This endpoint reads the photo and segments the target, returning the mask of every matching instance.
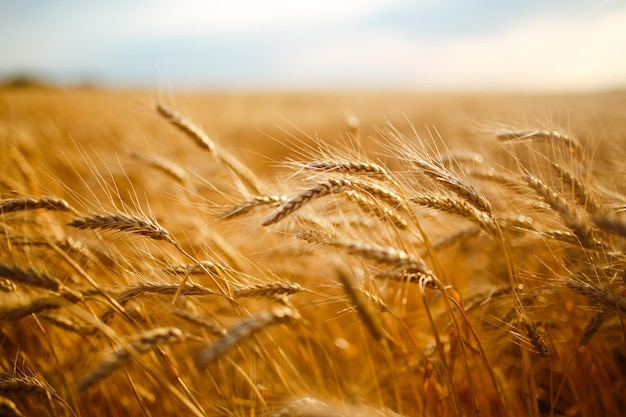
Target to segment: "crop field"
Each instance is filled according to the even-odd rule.
[[[626,93],[544,95],[363,92],[221,92],[209,93],[131,92],[27,86],[0,89],[0,416],[511,416],[623,416],[626,405]]]

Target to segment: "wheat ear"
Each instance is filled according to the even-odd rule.
[[[552,163],[552,167],[557,174],[566,184],[570,186],[578,203],[590,213],[593,214],[601,210],[602,204],[595,194],[593,194],[585,184],[574,174],[570,172],[556,163]]]
[[[4,263],[0,263],[0,277],[25,284],[58,292],[64,285],[56,278],[52,277],[45,273],[41,273],[29,268],[25,268],[15,265],[9,265]]]
[[[227,331],[223,327],[210,322],[205,318],[191,313],[185,310],[178,309],[173,311],[173,314],[182,319],[190,323],[195,326],[199,327],[211,334],[222,337],[226,335]]]
[[[532,175],[525,175],[523,178],[530,188],[531,188],[555,211],[559,214],[564,224],[574,232],[579,238],[582,244],[590,248],[595,247],[595,241],[592,230],[590,225],[572,205],[557,191],[547,185],[540,179]]]
[[[594,314],[586,326],[581,337],[579,342],[579,346],[583,346],[587,344],[600,329],[602,325],[614,310],[614,309],[609,307],[605,307],[601,309],[601,310]]]
[[[228,209],[224,212],[218,215],[217,219],[224,219],[237,217],[246,214],[251,211],[257,208],[265,206],[273,206],[278,205],[285,201],[286,198],[282,196],[259,196],[252,199]]]
[[[0,294],[0,318],[10,320],[18,320],[31,314],[35,314],[51,310],[59,309],[82,300],[82,296],[74,291],[69,292],[63,292],[58,295],[49,295],[30,298],[21,296],[15,293],[8,293]]]
[[[395,213],[392,209],[385,207],[370,199],[364,197],[361,193],[354,190],[349,190],[346,194],[350,200],[357,204],[358,207],[365,213],[370,213],[382,220],[391,222],[396,227],[399,229],[405,229],[408,227],[407,222]]]
[[[167,108],[161,104],[157,104],[156,108],[158,113],[196,142],[202,148],[208,150],[211,155],[217,162],[222,164],[232,171],[239,180],[252,192],[256,194],[261,194],[254,174],[236,158],[224,151],[219,151],[213,141],[198,127],[172,110]]]
[[[294,294],[302,290],[302,288],[299,283],[285,282],[272,282],[272,283],[252,285],[233,289],[233,292],[236,298],[251,297],[271,297]]]
[[[139,161],[143,162],[152,167],[156,169],[161,171],[175,180],[180,183],[184,183],[187,179],[185,171],[180,165],[178,165],[173,162],[159,156],[155,155],[146,155],[136,152],[132,152],[131,156]]]
[[[427,267],[424,261],[401,250],[396,249],[392,247],[385,247],[379,245],[349,240],[336,240],[331,243],[346,251],[346,253],[354,255],[364,259],[370,260],[380,264],[409,270],[413,270],[426,275],[432,275],[432,271]]]
[[[203,275],[208,274],[220,277],[222,277],[224,271],[230,270],[229,266],[211,261],[201,261],[196,263],[181,265],[174,265],[162,268],[160,270],[165,273],[171,275]]]
[[[211,363],[231,350],[235,345],[248,338],[265,328],[275,325],[291,322],[300,318],[299,313],[291,308],[284,306],[277,306],[271,310],[259,313],[256,317],[243,320],[241,323],[229,330],[227,335],[216,341],[206,348],[197,353],[195,361],[197,367],[203,369]]]
[[[325,182],[322,182],[300,193],[284,202],[278,210],[271,214],[263,221],[262,226],[268,226],[274,224],[282,220],[291,214],[299,210],[305,205],[316,199],[318,199],[328,195],[336,194],[352,187],[352,182],[348,180],[331,178]]]
[[[0,376],[0,394],[12,396],[31,396],[59,398],[54,389],[48,384],[35,377],[21,376],[17,376],[6,373],[2,373]]]
[[[0,278],[0,292],[11,292],[16,291],[17,288],[13,282],[13,281],[4,278]]]
[[[423,206],[429,207],[449,213],[459,215],[477,223],[493,234],[497,234],[497,226],[495,220],[484,212],[476,210],[473,205],[470,205],[466,200],[458,198],[452,198],[444,196],[421,195],[409,199],[410,202]]]
[[[56,400],[69,410],[69,412],[72,416],[77,417],[76,413],[72,409],[69,405],[62,397],[58,395],[55,389],[47,383],[35,377],[13,375],[3,372],[0,376],[0,400],[5,396],[26,396],[43,397]],[[12,411],[11,406],[5,415],[2,402],[0,401],[0,412],[4,415],[10,416]],[[22,414],[18,412],[18,417]]]
[[[607,232],[615,234],[620,236],[626,238],[626,217],[615,215],[617,214],[605,213],[599,213],[592,217],[593,223],[598,227],[603,230]]]
[[[389,180],[391,177],[388,171],[383,167],[377,164],[369,162],[349,161],[317,160],[304,164],[302,168],[309,170],[327,172],[335,172],[344,174],[359,175],[363,175],[382,180]]]
[[[501,133],[496,136],[498,140],[509,142],[518,141],[551,141],[563,144],[569,151],[574,153],[582,159],[584,154],[582,145],[574,138],[562,132],[536,129],[534,130],[513,130]]]
[[[125,365],[137,354],[141,355],[161,346],[184,341],[185,337],[184,333],[179,329],[174,327],[164,327],[150,330],[137,336],[134,340],[129,343],[129,349],[122,348],[105,356],[96,369],[79,381],[77,385],[77,390],[82,390],[86,389]]]
[[[419,159],[411,161],[420,168],[425,175],[440,183],[445,187],[472,205],[479,210],[493,217],[493,214],[491,205],[484,195],[480,193],[472,186],[463,182],[459,178],[444,170],[424,160]]]
[[[40,318],[49,323],[59,328],[64,330],[73,332],[80,335],[92,335],[97,331],[96,327],[75,321],[69,318],[63,316],[59,314],[48,313],[44,313],[39,315]]]
[[[66,224],[77,229],[89,229],[117,231],[144,236],[154,240],[163,240],[174,245],[177,245],[168,231],[148,218],[142,217],[132,216],[122,213],[108,213],[104,214],[97,214],[81,218],[77,218]]]
[[[41,209],[56,211],[78,213],[67,201],[56,197],[46,196],[41,196],[37,198],[17,198],[0,200],[0,214],[18,211]]]
[[[368,331],[374,339],[380,343],[385,344],[387,339],[379,317],[373,312],[368,303],[365,302],[356,288],[352,278],[347,270],[344,268],[339,267],[337,270],[337,274],[346,294],[347,294]]]
[[[550,357],[550,352],[543,336],[537,328],[536,324],[527,318],[523,318],[521,322],[527,336],[530,342],[535,349],[539,355],[547,359],[551,358]]]
[[[197,284],[172,284],[150,283],[146,283],[131,287],[122,292],[120,296],[116,300],[122,307],[134,299],[144,294],[148,293],[166,295],[207,295],[218,295],[210,289]],[[100,320],[103,322],[107,322],[114,314],[116,310],[109,309],[101,316]]]

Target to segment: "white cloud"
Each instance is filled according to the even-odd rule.
[[[301,31],[304,27],[321,29],[328,25],[343,24],[369,16],[400,3],[405,3],[409,0],[321,0],[310,2],[287,0],[236,0],[208,2],[201,0],[188,0],[176,2],[165,0],[148,2],[139,7],[126,9],[118,18],[117,24],[121,24],[122,30],[145,36],[189,35],[202,36],[248,36],[266,31],[274,32],[297,29]]]
[[[539,20],[528,22],[496,37],[480,37],[458,40],[447,45],[438,58],[442,76],[450,77],[451,83],[476,82],[487,87],[515,87],[545,89],[591,89],[617,85],[626,86],[626,56],[621,51],[626,50],[626,8],[596,16],[591,20],[581,20],[566,22]]]
[[[585,90],[626,85],[626,11],[626,7],[587,18],[567,21],[549,20],[540,18],[524,22],[497,35],[477,35],[451,39],[434,45],[424,40],[390,32],[382,33],[366,33],[303,48],[284,63],[296,82],[302,80],[331,84],[344,82],[353,86],[404,86],[453,89],[498,89],[507,88],[516,89]]]

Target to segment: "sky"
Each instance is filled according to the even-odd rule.
[[[21,75],[28,75],[63,84],[90,83],[118,88],[195,89],[386,89],[444,90],[596,91],[626,88],[626,0],[326,0],[309,1],[289,0],[93,0],[89,1],[69,0],[0,0],[0,79]]]

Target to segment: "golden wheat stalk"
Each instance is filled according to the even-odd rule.
[[[564,224],[574,232],[578,237],[583,245],[589,248],[594,248],[595,244],[595,240],[590,224],[560,193],[547,185],[540,179],[532,175],[525,175],[523,178],[530,188],[532,188],[554,211],[558,213]]]
[[[41,196],[37,198],[27,197],[29,198],[16,198],[0,200],[0,214],[4,214],[18,211],[22,211],[39,209],[43,209],[47,210],[77,213],[77,211],[66,201],[60,198],[48,196]]]
[[[422,159],[415,159],[411,161],[420,168],[425,175],[438,182],[461,198],[465,200],[479,210],[493,217],[492,206],[485,196],[470,185],[462,181],[457,177],[446,171]]]
[[[197,367],[201,369],[206,368],[208,365],[227,353],[236,345],[262,330],[274,325],[289,323],[299,319],[300,317],[299,313],[291,308],[286,306],[276,306],[272,310],[259,313],[254,317],[246,319],[236,326],[228,330],[228,334],[214,342],[209,346],[203,349],[196,354],[195,361]]]
[[[380,343],[385,344],[387,340],[386,333],[382,326],[382,323],[380,319],[363,299],[346,267],[337,267],[337,274],[346,294],[347,294],[349,298],[366,328],[374,339],[375,340]]]
[[[216,324],[209,321],[204,317],[197,315],[185,310],[177,309],[173,311],[173,314],[182,319],[188,322],[193,325],[202,329],[213,335],[221,337],[227,335],[227,331],[221,326]]]
[[[266,206],[274,206],[279,205],[284,202],[286,198],[282,196],[259,196],[240,204],[233,207],[218,215],[217,219],[224,219],[237,217],[246,214],[255,209]]]
[[[500,133],[496,136],[498,140],[506,142],[529,141],[550,141],[562,144],[571,152],[575,153],[578,157],[582,158],[584,154],[583,147],[578,140],[562,132],[537,129],[532,130],[511,130]]]
[[[148,218],[133,216],[122,213],[107,213],[103,214],[97,214],[81,218],[77,218],[65,224],[78,229],[88,230],[88,229],[118,231],[147,237],[154,240],[163,240],[176,246],[176,243],[173,239],[168,231]]]
[[[586,209],[589,213],[594,214],[602,209],[602,204],[596,194],[591,192],[590,188],[574,174],[564,168],[557,163],[553,163],[552,168],[565,183],[570,186],[577,201],[580,205]]]
[[[591,219],[596,226],[605,231],[611,233],[618,235],[622,237],[626,238],[626,217],[611,213],[598,213]]]
[[[183,167],[180,166],[171,161],[156,155],[147,155],[136,152],[132,152],[131,156],[139,161],[143,162],[152,167],[161,171],[180,183],[184,183],[187,179],[186,173]]]
[[[0,376],[0,394],[12,396],[33,396],[59,398],[54,389],[47,383],[35,377],[11,375],[7,373],[2,373]]]
[[[9,416],[13,415],[22,416],[20,412],[14,409],[14,404],[10,401],[1,401],[6,397],[20,397],[25,396],[52,399],[62,404],[72,416],[77,417],[76,414],[69,405],[56,391],[53,387],[46,382],[39,379],[33,376],[21,376],[13,375],[3,372],[0,376],[0,412],[2,416]]]
[[[362,193],[354,190],[350,190],[346,192],[346,194],[350,200],[357,204],[357,205],[364,213],[371,214],[384,221],[389,221],[391,224],[399,229],[406,229],[408,226],[406,221],[390,208],[382,206],[378,202],[368,198],[365,198]]]
[[[220,295],[222,294],[217,294],[210,289],[197,284],[185,283],[187,284],[175,284],[153,283],[144,283],[125,289],[116,300],[122,307],[131,301],[144,294],[177,295],[199,296],[206,295]],[[107,322],[115,314],[115,310],[109,309],[99,318],[103,322]]]
[[[603,324],[611,314],[615,312],[614,308],[608,307],[606,306],[594,314],[586,326],[581,337],[579,342],[579,346],[583,346],[587,344],[600,329]]]
[[[182,117],[172,110],[167,108],[161,104],[157,104],[156,108],[158,113],[196,142],[202,148],[208,150],[210,154],[217,162],[222,164],[232,171],[235,175],[252,193],[261,194],[256,177],[250,170],[237,159],[228,153],[222,150],[218,150],[214,142],[198,127],[190,121]]]
[[[233,289],[233,292],[236,298],[253,297],[273,297],[287,295],[291,295],[296,293],[302,291],[301,285],[297,283],[287,282],[272,282],[272,283],[249,285]]]
[[[432,275],[432,271],[427,267],[423,260],[404,251],[391,247],[386,247],[375,244],[343,239],[337,239],[331,243],[341,248],[347,253],[365,259],[370,260],[383,265],[410,270],[414,270],[425,275]]]
[[[389,172],[383,167],[377,164],[369,162],[364,162],[344,160],[345,161],[323,160],[319,160],[305,163],[302,167],[307,170],[327,172],[335,172],[343,174],[360,175],[365,175],[372,178],[383,180],[389,180],[391,177]]]
[[[70,292],[63,292],[57,295],[49,295],[34,297],[25,297],[20,294],[12,293],[6,293],[0,294],[0,318],[8,320],[17,320],[30,315],[62,308],[78,302],[82,300],[82,295],[72,291]]]
[[[223,277],[223,272],[231,269],[229,266],[211,261],[201,261],[196,263],[181,265],[173,265],[159,269],[163,272],[170,275],[203,275],[208,274],[220,277]]]
[[[84,390],[88,388],[109,375],[114,371],[126,365],[135,356],[143,354],[153,350],[158,347],[184,341],[186,338],[184,334],[180,329],[173,327],[164,327],[150,330],[136,336],[128,345],[129,348],[122,348],[108,354],[104,357],[96,369],[79,381],[77,385],[77,390]]]
[[[58,292],[64,285],[56,278],[49,276],[46,272],[41,273],[29,268],[23,268],[17,265],[11,265],[3,263],[0,263],[0,277],[25,284]]]
[[[416,204],[432,208],[453,214],[459,215],[477,223],[489,232],[493,234],[497,234],[497,226],[495,220],[484,212],[476,210],[473,205],[470,205],[466,200],[458,198],[452,198],[445,196],[425,195],[421,195],[410,198],[409,201]]]
[[[262,226],[268,226],[274,224],[282,220],[288,216],[299,210],[305,205],[314,200],[330,195],[339,193],[353,186],[350,180],[331,178],[312,187],[290,198],[281,205],[281,207],[271,214],[263,221]]]

